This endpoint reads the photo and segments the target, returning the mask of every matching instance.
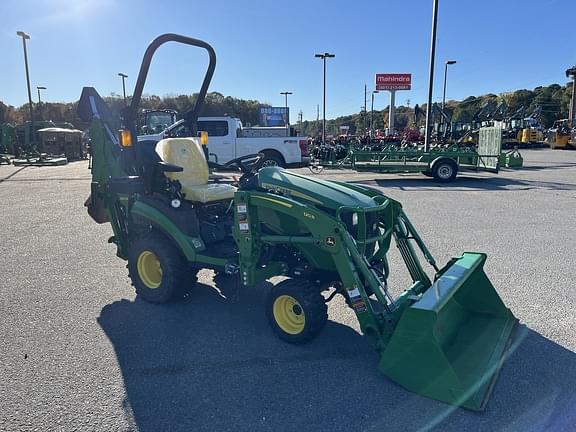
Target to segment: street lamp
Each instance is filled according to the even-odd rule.
[[[289,121],[288,104],[288,95],[292,95],[293,94],[292,92],[284,91],[285,92],[280,92],[280,94],[285,96],[285,125],[288,132],[289,125]]]
[[[569,124],[571,128],[575,126],[574,122],[574,118],[576,115],[576,65],[569,68],[565,71],[566,77],[570,78],[571,77],[573,81],[572,84],[572,92],[570,105],[569,110],[569,118],[570,122]]]
[[[444,80],[443,93],[442,107],[442,111],[444,114],[445,104],[446,95],[447,75],[447,70],[449,65],[452,65],[458,63],[454,60],[445,61],[445,63]]]
[[[46,90],[47,88],[43,86],[37,86],[38,98],[38,111],[40,119],[42,119],[42,114],[41,99],[40,90]]]
[[[23,47],[24,53],[25,67],[27,83],[27,87],[29,104],[30,119],[32,128],[32,132],[31,136],[33,137],[34,131],[34,122],[32,102],[31,89],[30,85],[29,70],[28,64],[27,51],[26,40],[30,39],[29,35],[22,31],[17,31],[18,36],[22,37]]]
[[[325,143],[326,131],[326,58],[334,58],[336,55],[326,52],[322,54],[315,54],[315,58],[321,58],[323,61],[323,118],[322,139],[322,143]]]
[[[455,60],[447,60],[446,62],[445,60],[444,81],[443,89],[442,110],[442,115],[440,120],[440,124],[444,126],[445,118],[445,102],[446,96],[447,74],[447,70],[449,65],[457,64]]]
[[[38,98],[38,104],[41,104],[41,95],[40,91],[42,90],[46,90],[47,88],[43,86],[37,86]]]
[[[118,73],[118,77],[119,76],[122,78],[123,94],[125,105],[126,105],[127,100],[126,96],[125,83],[125,79],[129,76],[123,73]]]
[[[371,96],[371,108],[370,127],[370,136],[372,139],[373,133],[373,123],[374,105],[374,95],[380,92],[377,90],[373,90]]]

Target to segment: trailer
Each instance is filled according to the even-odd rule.
[[[321,172],[325,168],[335,168],[350,169],[361,172],[395,173],[406,172],[419,172],[440,182],[449,182],[454,180],[459,172],[466,171],[481,171],[497,173],[501,167],[514,168],[522,167],[521,155],[517,151],[508,153],[503,158],[502,147],[502,132],[500,128],[492,127],[486,127],[480,129],[478,146],[464,146],[456,144],[444,147],[440,146],[435,147],[425,152],[423,146],[407,147],[387,146],[379,151],[372,151],[358,150],[351,147],[344,158],[338,159],[337,152],[324,151],[325,158],[321,160],[313,159],[310,166],[311,171],[315,173]]]

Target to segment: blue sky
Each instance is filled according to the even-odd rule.
[[[322,64],[313,54],[328,51],[337,55],[328,61],[327,118],[357,112],[364,103],[364,83],[372,90],[375,73],[412,72],[413,90],[397,93],[397,104],[426,102],[432,0],[330,1],[278,1],[112,0],[1,0],[0,52],[2,56],[0,100],[13,105],[22,105],[27,99],[21,39],[15,35],[18,29],[31,35],[28,45],[32,87],[47,86],[42,99],[55,102],[77,100],[84,85],[92,85],[103,95],[122,92],[118,72],[128,73],[127,88],[131,93],[146,44],[160,33],[173,32],[203,39],[214,46],[218,59],[216,71],[210,90],[241,98],[256,99],[283,107],[282,91],[292,91],[289,101],[293,121],[301,109],[305,119],[316,119],[316,104],[322,104]],[[563,70],[576,62],[576,47],[571,21],[576,14],[576,2],[569,0],[440,0],[436,76],[434,100],[441,99],[443,61],[450,58],[458,61],[449,71],[447,98],[451,99],[566,82]],[[161,95],[197,92],[206,64],[206,55],[180,46],[165,46],[155,58],[145,92]],[[377,94],[375,108],[388,105],[388,94]]]

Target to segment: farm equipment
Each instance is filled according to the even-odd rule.
[[[42,153],[35,152],[33,153],[27,153],[17,158],[12,159],[12,164],[16,166],[56,166],[65,165],[68,163],[68,159],[63,156],[52,156]]]
[[[178,112],[174,110],[166,109],[160,109],[154,110],[146,109],[142,111],[143,123],[140,132],[141,135],[158,134],[160,133],[173,124],[176,123]]]
[[[71,129],[52,127],[38,130],[41,142],[40,146],[41,152],[53,156],[65,156],[69,160],[78,160],[87,158],[88,152],[85,143],[82,138],[82,131],[75,129]]]
[[[194,288],[197,270],[207,268],[242,291],[277,275],[288,277],[270,289],[265,309],[272,329],[282,340],[297,344],[310,341],[321,331],[327,320],[327,303],[337,295],[343,296],[358,318],[362,332],[380,354],[379,369],[392,380],[413,392],[473,410],[484,409],[518,320],[504,304],[483,270],[486,254],[467,252],[439,267],[398,202],[373,189],[357,185],[316,179],[275,167],[262,168],[263,154],[245,156],[222,165],[205,160],[204,138],[168,138],[152,145],[136,140],[136,115],[150,63],[155,51],[166,42],[176,42],[206,49],[210,62],[194,107],[184,117],[193,131],[215,68],[215,53],[207,42],[167,33],[155,39],[146,50],[130,106],[124,110],[122,121],[113,117],[109,108],[93,88],[84,88],[77,110],[83,121],[91,121],[92,159],[91,195],[87,201],[88,212],[97,223],[110,223],[114,234],[108,241],[116,246],[117,256],[127,261],[130,278],[139,297],[157,304],[180,298]],[[398,248],[413,284],[395,299],[387,282],[391,272],[387,257],[393,241]],[[242,172],[238,182],[209,181],[209,170],[235,169]],[[426,272],[417,255],[422,254],[431,269]]]
[[[2,155],[0,163],[11,163],[18,166],[47,166],[64,165],[69,161],[64,154],[68,153],[63,146],[62,150],[52,145],[56,143],[52,138],[52,134],[44,134],[40,131],[62,130],[64,133],[71,132],[67,129],[56,129],[54,123],[50,121],[39,121],[32,124],[30,121],[20,125],[13,126],[9,124],[3,124],[0,129],[1,134],[0,147],[0,152],[5,151],[10,155],[14,155],[13,159],[7,155]],[[57,149],[56,153],[53,149]]]
[[[11,156],[15,155],[17,150],[17,139],[16,130],[15,126],[9,123],[2,123],[0,126],[0,164],[10,164]]]
[[[553,127],[548,130],[546,141],[551,149],[571,149],[576,147],[571,142],[572,128],[568,119],[563,119],[554,121]]]
[[[430,151],[424,153],[423,146],[413,145],[400,146],[392,144],[386,145],[379,148],[360,148],[349,146],[348,151],[344,156],[342,149],[323,147],[319,150],[311,149],[312,159],[309,169],[316,174],[326,168],[345,168],[365,172],[397,173],[402,172],[419,172],[440,182],[449,182],[454,180],[460,171],[484,171],[497,173],[501,167],[520,168],[523,164],[518,152],[506,153],[515,160],[510,164],[501,164],[506,158],[501,151],[502,141],[502,133],[500,128],[480,128],[478,145],[450,144],[435,145]]]

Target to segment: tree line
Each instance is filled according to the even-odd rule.
[[[245,123],[257,125],[259,120],[259,106],[269,106],[256,100],[247,100],[223,95],[217,92],[211,92],[207,94],[201,115],[206,116],[218,116],[227,115],[240,118]],[[70,122],[78,128],[83,129],[87,127],[78,117],[76,111],[78,101],[69,103],[57,103],[45,102],[33,104],[33,114],[35,120],[50,120],[56,123]],[[197,98],[197,94],[192,95],[169,95],[162,97],[154,95],[143,95],[140,105],[140,109],[172,109],[184,114],[193,107]],[[0,101],[0,123],[6,123],[21,124],[30,119],[28,102],[20,107],[9,106]],[[123,98],[113,93],[103,98],[115,115],[119,116],[125,105]],[[127,104],[132,100],[128,96]]]
[[[445,108],[445,114],[452,122],[464,124],[488,119],[488,115],[493,114],[495,120],[503,120],[512,116],[516,113],[520,116],[527,117],[533,113],[543,127],[548,128],[552,126],[555,120],[567,118],[571,99],[572,83],[563,86],[556,84],[537,87],[532,90],[523,89],[500,94],[489,94],[481,96],[471,96],[461,101],[447,101]],[[338,134],[341,125],[350,126],[350,132],[359,134],[369,129],[371,124],[373,130],[386,128],[388,124],[389,106],[384,109],[357,113],[326,120],[326,133],[333,135]],[[425,121],[426,103],[418,107],[423,115],[416,119],[414,107],[401,106],[396,107],[395,128],[400,132],[407,128],[416,129],[423,126]],[[306,135],[314,136],[322,134],[322,119],[318,121],[304,121],[299,129]],[[437,104],[437,109],[433,109],[433,121],[440,121],[440,104]],[[483,107],[487,107],[485,111],[480,112]]]
[[[513,113],[522,111],[523,115],[536,114],[543,127],[550,127],[556,119],[567,118],[572,90],[572,82],[564,86],[556,84],[538,87],[532,90],[523,89],[498,95],[490,94],[479,96],[471,96],[461,101],[448,101],[445,110],[446,115],[454,122],[461,123],[471,122],[483,107],[487,107],[485,114],[500,107],[504,107],[495,115],[505,117]],[[224,95],[217,92],[209,92],[200,115],[215,116],[227,115],[240,118],[244,124],[259,125],[259,107],[268,105],[256,100],[246,100]],[[389,111],[388,107],[383,110],[376,110],[372,113],[363,111],[333,119],[327,119],[327,134],[338,134],[340,126],[349,126],[352,133],[360,133],[369,129],[383,129],[387,126]],[[77,102],[65,103],[55,103],[47,102],[33,105],[35,119],[51,120],[55,122],[69,122],[81,129],[88,127],[76,115]],[[143,95],[141,103],[141,109],[173,109],[183,113],[191,109],[196,101],[197,94],[192,95],[169,95],[162,97],[154,95]],[[0,123],[9,123],[20,124],[29,119],[29,105],[25,104],[19,107],[10,106],[0,102]],[[401,106],[396,108],[396,129],[401,132],[406,128],[416,128],[422,125],[422,117],[417,125],[414,107]],[[322,120],[314,121],[304,121],[296,126],[302,135],[315,136],[322,133]],[[119,115],[124,105],[123,98],[113,93],[104,98],[114,113]],[[434,120],[439,121],[439,110],[434,111]],[[426,105],[421,105],[421,111],[426,112]]]

